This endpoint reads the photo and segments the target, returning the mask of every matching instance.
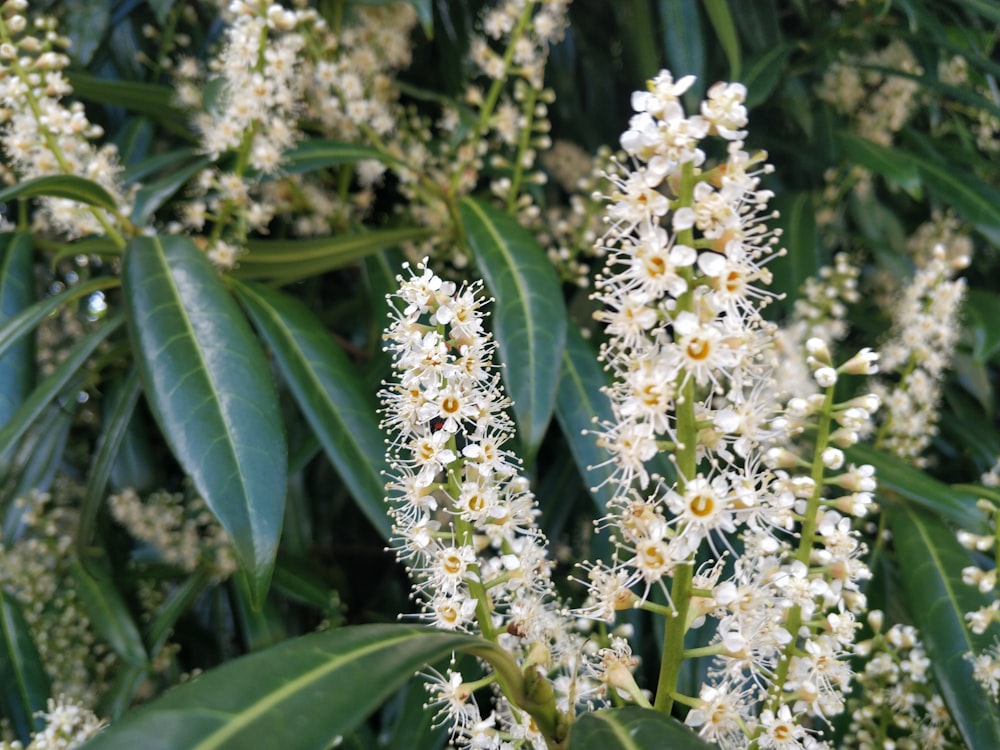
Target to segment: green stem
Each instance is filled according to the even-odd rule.
[[[513,213],[516,206],[524,171],[524,156],[529,148],[533,125],[534,111],[538,93],[534,87],[530,87],[523,105],[526,121],[520,134],[506,207],[507,213]]]
[[[508,76],[515,51],[516,43],[524,33],[531,18],[534,7],[535,0],[529,0],[524,6],[516,24],[510,35],[503,59],[503,71],[501,75],[494,79],[480,110],[479,116],[468,138],[467,142],[474,145],[479,142],[492,116]],[[458,184],[466,165],[460,162],[453,173],[449,192],[453,195],[457,192]]]

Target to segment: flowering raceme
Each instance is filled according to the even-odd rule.
[[[655,707],[669,711],[675,700],[691,705],[686,721],[707,739],[728,747],[820,747],[817,737],[827,717],[841,712],[851,673],[846,660],[854,637],[855,615],[865,609],[858,582],[869,576],[850,516],[866,514],[875,485],[871,467],[845,466],[843,451],[831,444],[831,426],[867,422],[879,400],[868,397],[837,405],[832,397],[839,375],[874,373],[878,356],[867,349],[836,368],[822,339],[808,340],[806,364],[820,393],[782,404],[775,379],[775,329],[759,313],[772,298],[768,261],[780,255],[778,233],[767,229],[769,191],[761,187],[766,155],[744,150],[747,121],[742,84],[713,84],[698,114],[687,115],[679,99],[695,81],[662,72],[631,99],[636,112],[620,141],[630,160],[611,176],[607,230],[602,242],[609,259],[594,296],[604,307],[595,315],[610,336],[601,353],[614,377],[608,390],[615,419],[600,425],[600,443],[610,452],[615,496],[599,525],[613,530],[614,560],[587,564],[592,594],[583,612],[612,622],[615,610],[638,606],[666,615],[664,649]],[[698,697],[680,695],[676,688],[686,630],[703,624],[709,615],[716,621],[716,634],[704,654],[716,657]],[[671,453],[675,477],[652,471],[647,463],[663,450]],[[812,433],[811,455],[798,456],[788,449],[797,433]],[[857,440],[858,430],[838,432],[843,447]]]

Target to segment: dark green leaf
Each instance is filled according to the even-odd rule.
[[[106,496],[106,488],[119,449],[124,439],[141,390],[138,374],[134,369],[118,391],[116,402],[109,415],[103,422],[103,430],[92,459],[86,487],[80,508],[76,539],[78,557],[86,562],[88,558],[86,549],[94,537],[98,514]]]
[[[973,289],[967,293],[964,305],[964,316],[966,328],[971,331],[973,342],[973,355],[978,363],[984,363],[992,359],[1000,350],[1000,297],[994,292]]]
[[[166,21],[168,15],[176,0],[147,0],[152,9],[159,24],[163,25]]]
[[[898,185],[914,198],[919,198],[921,181],[919,171],[910,154],[883,146],[860,136],[842,132],[838,134],[838,140],[849,158],[856,163]]]
[[[123,107],[134,112],[148,115],[161,124],[171,123],[187,132],[186,116],[172,105],[175,97],[174,90],[170,87],[156,84],[132,81],[103,79],[81,71],[72,71],[68,75],[76,97],[84,100]],[[120,25],[117,29],[122,29],[125,25]]]
[[[77,66],[84,67],[88,65],[97,49],[107,29],[110,18],[111,4],[110,0],[64,0],[63,6],[64,12],[61,29],[71,40],[70,50]]]
[[[418,21],[420,24],[425,36],[429,40],[433,40],[434,36],[433,10],[431,0],[409,0],[411,5],[416,12]]]
[[[338,595],[318,576],[314,565],[296,564],[284,558],[279,558],[275,569],[273,587],[292,600],[310,606],[323,613],[336,627],[343,616]]]
[[[917,167],[924,182],[930,191],[952,208],[961,216],[984,231],[997,231],[1000,227],[1000,190],[984,183],[973,176],[970,171],[936,163],[911,153],[910,157]]]
[[[212,158],[202,157],[193,162],[180,167],[166,176],[144,186],[137,191],[134,200],[131,221],[138,226],[144,225],[163,204],[168,200],[193,177],[206,167],[212,163]]]
[[[577,719],[572,728],[568,750],[651,750],[655,749],[674,750],[711,750],[714,746],[700,739],[689,729],[673,718],[653,710],[636,707],[627,707],[585,713]]]
[[[188,161],[197,157],[199,152],[192,148],[180,148],[151,156],[138,163],[124,169],[121,176],[123,183],[127,186],[143,180],[160,171],[174,166],[179,162]]]
[[[65,198],[112,211],[116,210],[117,204],[110,194],[101,186],[88,179],[73,175],[49,175],[18,182],[12,186],[0,191],[0,203],[17,198],[46,197]]]
[[[695,75],[698,79],[685,98],[690,106],[694,101],[693,97],[700,96],[704,88],[705,51],[703,45],[703,36],[697,0],[660,0],[658,4],[663,25],[663,46],[669,66],[675,80],[686,75]]]
[[[766,101],[783,78],[790,57],[795,48],[794,44],[788,41],[768,48],[748,62],[746,74],[741,79],[747,89],[747,106],[752,108]]]
[[[237,294],[261,335],[273,352],[276,361],[300,408],[340,475],[365,514],[385,539],[392,529],[386,512],[383,473],[387,468],[384,438],[378,426],[375,398],[362,387],[356,373],[356,368],[335,343],[321,322],[301,303],[289,296],[262,286],[236,283]]]
[[[30,235],[22,233],[0,233],[0,327],[30,306],[34,300],[33,249]],[[34,341],[29,337],[25,337],[0,357],[0,428],[5,425],[32,389],[35,371],[34,364]]]
[[[356,144],[320,139],[315,139],[302,142],[282,156],[281,171],[288,174],[297,174],[310,172],[332,166],[353,163],[362,160],[373,160],[385,162],[395,162],[395,160],[372,147]]]
[[[595,428],[595,419],[600,422],[613,422],[613,413],[607,396],[600,389],[608,384],[607,374],[598,361],[595,353],[576,326],[570,325],[568,329],[561,377],[558,389],[555,413],[585,485],[589,487],[599,514],[605,513],[607,502],[615,495],[615,487],[607,481],[614,470],[609,451],[597,445],[597,436],[592,432]]]
[[[270,599],[264,601],[262,606],[256,610],[251,606],[245,576],[233,576],[228,583],[233,612],[246,651],[258,651],[287,639],[289,634],[278,611]]]
[[[180,585],[171,591],[157,612],[148,628],[145,639],[151,659],[155,659],[166,643],[179,617],[188,610],[207,585],[211,576],[204,570],[198,570]],[[125,712],[147,673],[146,667],[123,664],[108,689],[100,698],[97,708],[97,714],[115,720]]]
[[[505,368],[503,374],[508,393],[513,400],[521,441],[526,450],[522,458],[530,462],[538,449],[554,408],[566,337],[566,314],[558,278],[544,251],[531,234],[508,215],[484,202],[465,197],[460,203],[460,211],[466,237],[486,285],[497,301],[493,309],[493,330]]]
[[[44,721],[35,715],[36,712],[45,710],[50,693],[50,684],[28,626],[15,599],[5,591],[0,590],[0,708],[3,716],[9,720],[19,740],[27,747],[31,733],[44,728]]]
[[[20,439],[31,425],[57,396],[69,387],[79,388],[84,376],[81,372],[87,360],[98,346],[114,331],[122,324],[122,317],[116,317],[107,321],[81,339],[50,375],[45,378],[23,402],[0,432],[0,469],[6,466]]]
[[[33,490],[43,492],[48,490],[57,471],[63,461],[64,453],[74,416],[73,411],[62,408],[58,405],[50,405],[21,440],[13,459],[13,464],[18,470],[17,480],[7,498],[0,498],[0,508],[4,501],[27,497]],[[3,518],[3,539],[10,544],[21,536],[22,521],[29,508],[26,504],[8,502]]]
[[[497,647],[474,636],[399,625],[370,625],[344,628],[308,635],[230,662],[176,688],[148,704],[125,714],[122,719],[80,747],[86,750],[158,750],[234,748],[244,747],[256,750],[327,750],[334,738],[349,732],[420,668],[456,651],[493,652]]]
[[[816,225],[813,198],[809,192],[788,193],[775,204],[780,212],[779,223],[783,230],[782,245],[787,251],[787,255],[777,260],[769,266],[774,274],[773,288],[788,295],[789,305],[793,303],[806,279],[814,275],[822,264],[819,254],[820,246]]]
[[[993,700],[972,677],[972,665],[966,656],[980,652],[990,643],[991,633],[974,637],[965,627],[964,614],[989,605],[989,599],[962,581],[962,569],[972,563],[967,553],[959,544],[953,531],[940,520],[911,507],[900,507],[889,510],[889,527],[892,532],[908,606],[926,648],[938,689],[969,748],[1000,748],[1000,715]]]
[[[264,277],[284,284],[348,265],[380,250],[406,242],[422,240],[432,234],[432,230],[414,227],[373,231],[365,234],[290,240],[251,240],[247,243],[248,253],[240,258],[240,266],[234,273],[236,277],[255,279]]]
[[[970,501],[967,493],[956,490],[934,479],[929,475],[892,455],[863,444],[850,447],[846,452],[850,460],[857,464],[872,464],[876,470],[876,477],[880,490],[891,490],[917,505],[951,520],[961,527],[979,533],[986,532],[985,518],[975,507],[975,500]]]
[[[70,566],[79,599],[97,634],[106,641],[113,651],[129,664],[140,666],[147,664],[147,658],[140,634],[106,567],[94,566],[99,573],[95,576],[91,575],[78,560],[72,560]]]
[[[704,6],[717,38],[727,58],[729,65],[729,77],[731,81],[741,80],[741,52],[740,45],[732,15],[727,0],[704,0]]]
[[[131,240],[124,255],[123,282],[129,326],[146,398],[172,450],[232,540],[238,559],[249,577],[254,604],[262,603],[271,574],[282,522],[286,487],[286,448],[276,396],[267,361],[246,320],[208,260],[186,236],[140,237]]]

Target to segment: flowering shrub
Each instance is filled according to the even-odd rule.
[[[994,11],[985,4],[909,3],[659,2],[233,2],[44,4],[7,0],[0,7],[0,202],[0,747],[569,748],[1000,747],[1000,607],[997,590],[1000,435],[996,410],[1000,188]]]

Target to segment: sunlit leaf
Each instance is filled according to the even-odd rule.
[[[276,396],[266,359],[247,322],[209,261],[186,236],[138,237],[129,242],[124,259],[123,282],[129,327],[146,398],[173,452],[233,542],[238,559],[250,578],[254,603],[263,601],[273,566],[282,523],[286,486],[286,447]]]
[[[419,669],[456,651],[472,649],[483,655],[498,647],[474,636],[400,625],[370,625],[341,628],[304,636],[227,663],[124,715],[120,720],[82,746],[86,750],[178,750],[208,750],[249,747],[259,750],[327,750],[334,739],[355,727]]]

